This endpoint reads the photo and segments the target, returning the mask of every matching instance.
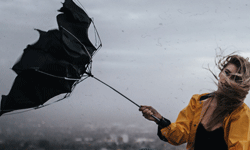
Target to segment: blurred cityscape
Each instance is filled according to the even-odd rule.
[[[27,126],[26,124],[20,124],[17,126],[7,125],[9,126],[2,125],[0,128],[0,149],[3,150],[140,150],[138,149],[147,150],[151,149],[154,150],[184,150],[186,145],[177,146],[173,146],[167,143],[162,141],[158,138],[156,134],[156,130],[150,132],[143,127],[139,127],[136,125],[130,125],[125,128],[117,124],[107,127],[96,127],[93,125],[87,125],[79,127],[65,127],[59,125],[55,127],[51,126],[46,126],[44,121],[39,124],[36,124]]]

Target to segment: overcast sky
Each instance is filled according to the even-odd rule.
[[[115,88],[140,105],[152,105],[164,116],[174,122],[179,111],[187,105],[193,94],[199,94],[216,90],[213,77],[204,67],[208,66],[218,74],[213,62],[217,51],[221,49],[226,50],[225,55],[237,50],[245,57],[250,57],[250,2],[246,0],[237,1],[233,0],[154,0],[119,0],[79,0],[89,15],[93,18],[103,44],[102,48],[94,57],[92,71],[94,75]],[[149,123],[142,118],[137,106],[134,105],[107,87],[92,78],[88,79],[79,84],[68,99],[41,109],[20,114],[2,117],[0,121],[19,118],[24,119],[33,118],[37,121],[44,121],[49,124],[63,123],[67,124],[90,124],[101,125],[105,123],[121,122],[125,121],[131,123],[139,122],[144,123]],[[63,0],[45,0],[41,1],[27,0],[0,0],[0,7],[0,70],[0,95],[7,95],[16,76],[14,72],[10,69],[20,56],[27,45],[36,42],[39,34],[33,29],[37,28],[45,31],[57,28],[56,17],[57,11],[62,5]],[[250,105],[250,98],[246,98],[246,103]]]

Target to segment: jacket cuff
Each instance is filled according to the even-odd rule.
[[[163,117],[162,118],[157,124],[158,124],[158,130],[157,134],[159,138],[163,141],[168,142],[168,139],[167,141],[166,137],[163,136],[161,132],[161,129],[166,127],[170,125],[171,123],[169,120]]]
[[[159,122],[157,122],[158,126],[160,126],[162,128],[169,126],[171,123],[171,121],[163,117],[162,116],[162,120],[161,118]]]

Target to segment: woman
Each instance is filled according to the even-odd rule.
[[[220,59],[217,64],[220,70],[218,82],[218,89],[212,93],[207,93],[199,95],[197,94],[193,95],[187,107],[184,108],[179,114],[176,122],[172,123],[161,115],[155,109],[150,106],[141,106],[139,110],[142,111],[144,117],[149,120],[154,121],[158,124],[158,135],[161,140],[168,142],[173,145],[179,145],[187,142],[187,149],[196,150],[214,150],[218,149],[223,150],[250,150],[250,108],[243,102],[250,88],[250,64],[248,60],[238,55],[230,55]],[[159,121],[155,120],[152,116],[153,115],[161,120]]]

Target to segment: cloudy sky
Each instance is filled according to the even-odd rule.
[[[246,0],[237,1],[233,0],[155,0],[128,0],[124,1],[110,0],[76,0],[76,4],[80,2],[94,22],[101,37],[103,48],[94,56],[92,73],[98,78],[109,84],[140,105],[151,105],[167,118],[174,121],[181,109],[187,105],[192,95],[208,92],[216,89],[212,76],[204,67],[210,66],[213,71],[218,72],[214,66],[215,53],[221,49],[225,50],[225,55],[235,51],[246,57],[250,57],[250,2]],[[41,109],[15,115],[3,116],[0,121],[19,118],[23,119],[32,118],[37,121],[43,121],[49,124],[91,124],[100,125],[104,123],[125,122],[133,123],[137,122],[148,123],[141,115],[137,107],[104,85],[92,78],[88,79],[78,85],[72,94],[68,99]],[[62,5],[63,0],[45,0],[41,1],[27,0],[0,0],[0,70],[0,95],[7,95],[11,87],[16,74],[10,69],[21,55],[24,48],[29,44],[36,42],[39,34],[33,29],[37,28],[46,31],[57,27],[56,19],[57,11]],[[250,105],[250,98],[246,98],[246,103]]]

